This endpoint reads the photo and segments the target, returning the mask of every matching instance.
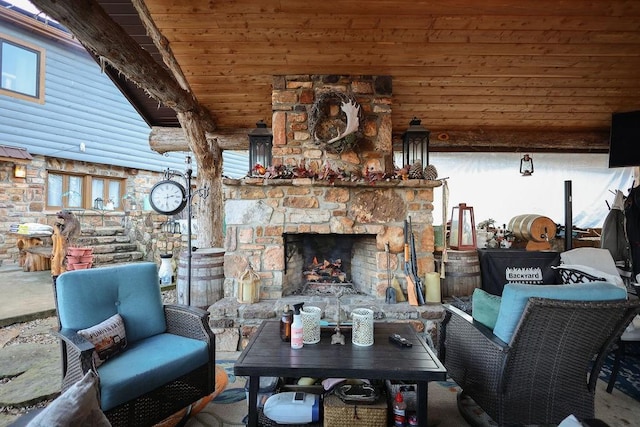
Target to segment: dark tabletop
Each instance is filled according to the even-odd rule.
[[[310,377],[323,378],[358,378],[408,380],[415,382],[422,381],[446,381],[446,369],[431,350],[423,339],[419,337],[410,325],[403,323],[374,323],[374,345],[367,347],[352,345],[350,330],[344,328],[342,332],[345,336],[345,345],[331,345],[332,329],[323,329],[320,342],[316,344],[306,345],[301,349],[290,349],[290,343],[281,341],[278,321],[263,321],[261,325],[235,363],[234,370],[235,375],[252,376]],[[388,338],[391,333],[399,333],[414,345],[409,348],[402,348],[390,342]]]

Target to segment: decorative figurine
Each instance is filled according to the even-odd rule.
[[[345,338],[343,334],[341,334],[340,327],[340,297],[343,295],[344,291],[342,289],[336,293],[337,301],[336,327],[334,328],[335,333],[331,337],[331,343],[332,345],[336,344],[345,345]]]

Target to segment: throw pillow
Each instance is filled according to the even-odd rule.
[[[88,329],[79,330],[78,334],[82,336],[93,344],[95,348],[94,359],[95,366],[98,367],[108,359],[123,351],[127,344],[124,322],[121,315],[117,314],[96,325]]]
[[[472,316],[474,320],[484,325],[493,330],[495,326],[499,311],[502,297],[490,294],[480,288],[476,288],[473,293],[472,298]]]
[[[92,371],[88,371],[83,378],[74,384],[61,395],[52,402],[40,413],[30,421],[27,427],[57,427],[84,426],[107,427],[111,425],[99,406],[98,393],[98,380],[96,376]]]

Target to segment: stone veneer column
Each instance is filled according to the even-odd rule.
[[[272,95],[273,165],[299,166],[303,161],[310,170],[320,170],[326,163],[335,170],[342,169],[355,174],[362,175],[367,171],[393,172],[393,164],[391,105],[391,77],[383,76],[294,75],[274,77],[274,89]],[[311,133],[309,117],[314,105],[321,95],[330,92],[336,92],[353,96],[362,110],[357,145],[354,149],[338,154],[323,150]],[[340,104],[330,105],[329,117],[337,117],[341,115]]]

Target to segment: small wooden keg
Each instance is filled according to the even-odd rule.
[[[545,216],[533,214],[526,214],[516,216],[509,221],[508,228],[516,237],[527,242],[526,250],[547,250],[551,248],[550,241],[556,236],[556,224],[549,218]]]

